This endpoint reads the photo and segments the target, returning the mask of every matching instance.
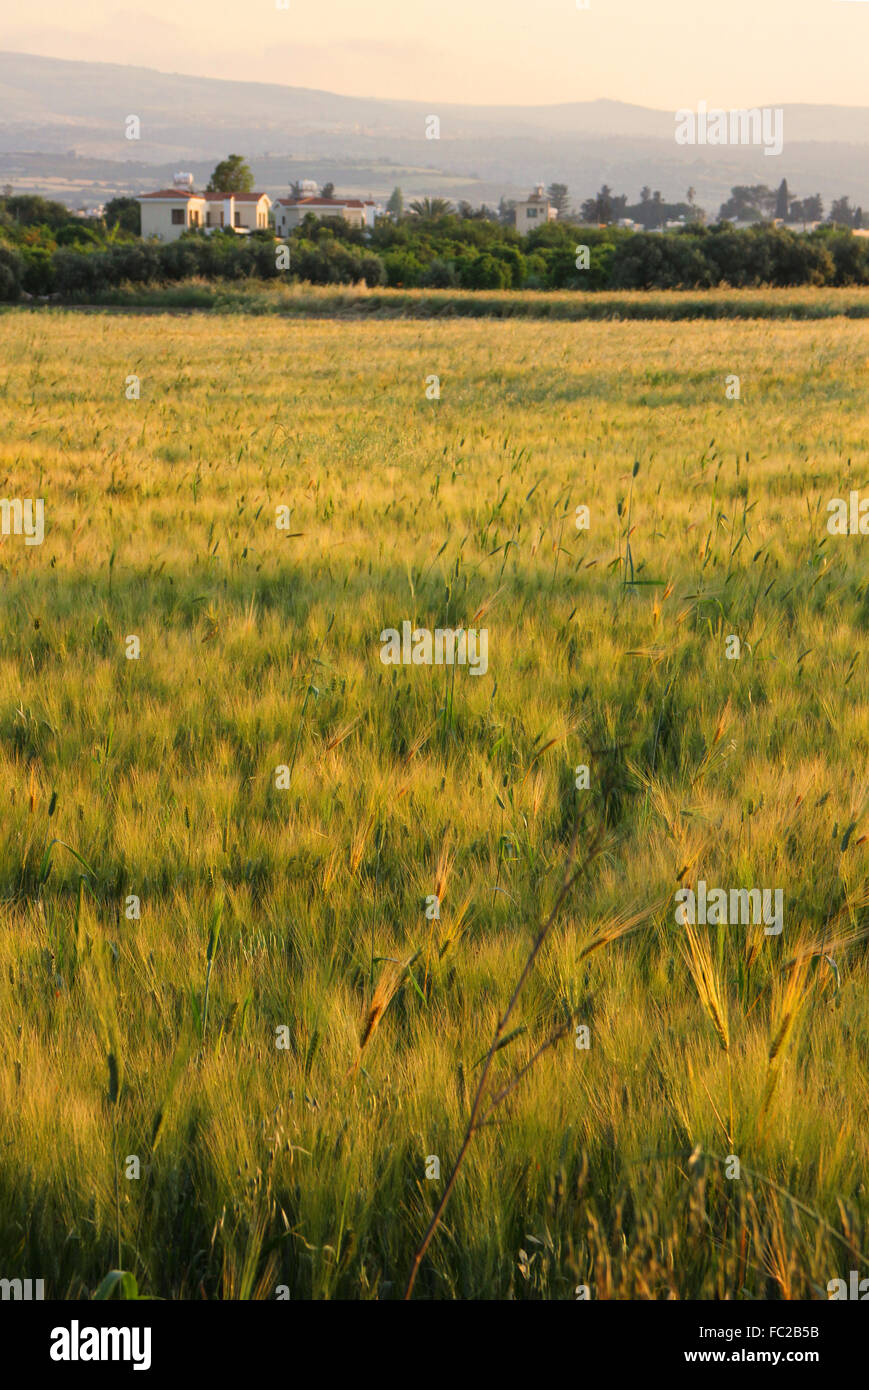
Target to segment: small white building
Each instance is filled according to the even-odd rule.
[[[197,193],[193,188],[179,183],[175,187],[138,196],[141,213],[141,234],[143,238],[156,237],[163,242],[176,239],[186,231],[198,229],[206,230],[229,229],[244,236],[255,230],[268,228],[271,201],[266,193],[235,193],[213,192]]]
[[[284,236],[300,225],[309,212],[320,220],[341,218],[351,226],[374,228],[376,214],[382,210],[373,200],[326,198],[319,195],[305,194],[301,196],[275,200],[274,207],[275,230],[278,236]]]
[[[543,186],[539,185],[527,200],[518,202],[514,205],[515,225],[517,230],[523,235],[534,230],[539,226],[547,222],[556,220],[558,215],[557,210],[552,204],[550,199],[545,195]]]

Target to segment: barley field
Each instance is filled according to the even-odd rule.
[[[858,322],[371,322],[50,311],[0,316],[0,447],[5,498],[44,498],[44,543],[0,537],[0,1110],[0,1274],[45,1279],[49,1297],[92,1298],[112,1269],[130,1274],[122,1289],[165,1299],[399,1299],[462,1145],[482,1077],[485,1103],[415,1279],[416,1299],[703,1299],[826,1298],[829,1279],[869,1274],[867,929],[869,925],[869,539],[827,532],[827,501],[869,486],[869,331]],[[487,630],[489,667],[383,664],[380,633],[403,626]],[[699,884],[782,890],[782,924],[677,925],[676,893]]]

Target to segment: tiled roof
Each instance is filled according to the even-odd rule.
[[[141,198],[164,199],[187,199],[194,198],[209,201],[222,201],[231,196],[238,202],[256,202],[268,195],[256,192],[231,194],[222,192],[197,192],[187,188],[179,187],[138,195]]]
[[[183,199],[196,198],[202,196],[189,189],[181,188],[172,188],[144,194],[138,195],[140,199],[150,198],[157,199],[166,199],[173,198],[178,200]]]
[[[375,205],[371,200],[328,198],[313,196],[302,197],[276,200],[279,205],[289,207],[295,206],[316,207],[346,207],[361,208]]]
[[[208,201],[224,200],[232,195],[236,201],[255,202],[266,196],[263,192],[254,192],[236,193],[232,194],[218,191],[219,192],[207,192],[197,195]]]

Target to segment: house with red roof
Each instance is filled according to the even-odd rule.
[[[264,193],[196,192],[192,186],[192,176],[179,176],[172,187],[141,195],[137,198],[141,211],[141,234],[143,238],[156,237],[162,241],[170,241],[190,230],[214,231],[219,229],[230,230],[240,235],[248,235],[251,231],[268,228],[271,199]]]
[[[312,214],[319,219],[341,218],[354,227],[374,227],[376,213],[380,210],[374,201],[351,198],[324,197],[320,195],[306,194],[300,196],[277,200],[273,205],[276,234],[285,236],[302,222],[306,215]]]

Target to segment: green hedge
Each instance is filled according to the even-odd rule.
[[[289,239],[290,268],[278,268],[278,244],[271,233],[257,232],[243,239],[230,234],[189,234],[164,245],[126,235],[123,239],[78,225],[58,228],[45,224],[22,233],[0,225],[0,299],[14,302],[22,292],[80,300],[122,286],[171,285],[195,279],[226,282],[283,277],[316,285],[366,284],[370,287],[480,290],[645,290],[869,285],[869,241],[832,226],[806,235],[766,224],[738,232],[727,224],[687,227],[671,233],[633,233],[627,230],[548,224],[524,238],[497,223],[449,216],[380,224],[370,236],[341,224],[322,225],[309,218]],[[577,252],[588,247],[587,265]]]

